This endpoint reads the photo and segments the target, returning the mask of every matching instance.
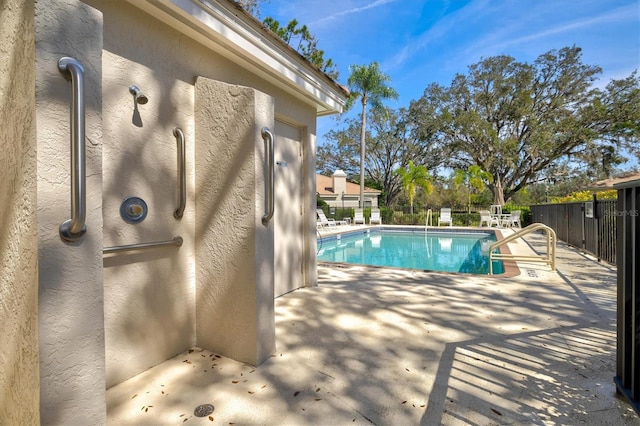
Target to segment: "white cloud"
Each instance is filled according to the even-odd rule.
[[[361,12],[370,9],[388,4],[395,2],[399,0],[376,0],[363,6],[356,7],[349,9],[341,11],[335,13],[313,22],[309,25],[315,25],[333,20],[343,16]]]

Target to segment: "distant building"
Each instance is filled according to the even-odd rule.
[[[614,185],[633,181],[640,180],[640,172],[629,172],[616,177],[614,177],[598,181],[586,186],[584,189],[589,190],[595,192],[614,189]]]
[[[347,174],[342,170],[336,170],[332,176],[316,175],[316,186],[317,196],[332,207],[358,208],[360,199],[360,185],[347,181]],[[364,207],[369,208],[373,207],[378,208],[378,198],[381,192],[380,190],[364,187]]]

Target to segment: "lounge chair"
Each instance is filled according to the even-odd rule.
[[[354,209],[354,216],[353,223],[356,224],[360,223],[364,225],[365,223],[365,217],[364,219],[363,209]]]
[[[370,219],[370,225],[372,225],[374,223],[381,224],[380,210],[376,209],[372,209]]]
[[[328,226],[335,226],[337,225],[335,220],[333,219],[328,219],[322,209],[318,209],[316,210],[319,220],[318,222],[317,220],[317,226],[323,226],[321,227]]]
[[[452,223],[451,208],[442,208],[440,212],[440,216],[438,219],[438,226],[440,226],[442,222],[443,223],[449,223],[449,226],[452,226]]]
[[[497,217],[491,215],[490,211],[486,210],[482,210],[478,213],[480,213],[480,222],[479,226],[482,227],[484,222],[488,227],[492,227],[495,223],[496,226],[499,226],[499,221]]]
[[[517,227],[521,229],[521,220],[520,222],[521,211],[519,210],[515,210],[510,213],[509,217],[505,218],[502,223],[503,226],[514,227],[517,223]]]

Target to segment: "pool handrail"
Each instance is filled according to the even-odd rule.
[[[515,260],[544,263],[550,265],[552,271],[556,271],[556,245],[557,239],[555,231],[551,228],[541,223],[533,223],[509,236],[491,244],[489,251],[489,274],[493,276],[493,260]],[[496,249],[527,234],[529,234],[537,230],[541,230],[545,231],[546,237],[546,244],[547,248],[546,255],[537,255],[533,256],[521,255],[517,255],[509,253],[493,253]]]

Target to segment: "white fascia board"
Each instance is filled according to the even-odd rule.
[[[294,51],[273,39],[266,31],[245,17],[243,12],[231,8],[232,4],[226,1],[208,0],[127,0],[133,5],[141,9],[182,33],[194,39],[219,54],[251,71],[262,78],[309,104],[314,105],[318,116],[330,115],[342,112],[347,98],[337,85],[319,71],[313,69],[311,65]]]

